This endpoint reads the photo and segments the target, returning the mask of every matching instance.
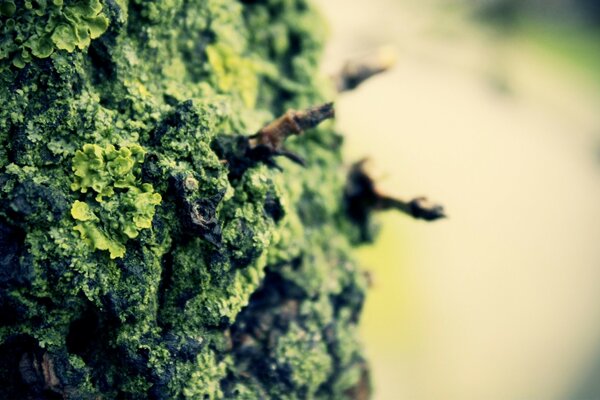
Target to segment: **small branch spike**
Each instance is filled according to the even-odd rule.
[[[371,211],[395,209],[416,219],[421,219],[427,221],[432,221],[447,217],[442,206],[429,201],[424,197],[418,197],[408,201],[393,197],[382,192],[377,186],[374,180],[368,172],[366,166],[368,160],[362,160],[352,165],[349,175],[348,182],[345,193],[348,210],[352,218],[361,224],[365,223]]]
[[[315,127],[322,122],[335,116],[334,104],[330,102],[302,110],[289,110],[284,114],[266,125],[256,133],[250,136],[240,135],[218,135],[212,143],[212,147],[224,164],[228,165],[230,179],[237,179],[249,168],[259,162],[264,163],[271,167],[281,169],[273,158],[277,156],[283,156],[300,165],[304,166],[305,162],[303,158],[285,148],[284,143],[291,135],[299,135],[304,131]]]
[[[373,76],[386,71],[393,67],[396,61],[396,52],[392,49],[388,47],[383,47],[378,50],[363,57],[348,61],[337,75],[333,78],[338,92],[343,92],[353,90],[365,81]]]
[[[426,221],[433,221],[446,217],[443,206],[431,202],[425,197],[418,197],[408,201],[387,197],[383,195],[379,197],[379,201],[376,206],[376,210],[385,210],[394,209],[403,212],[403,213],[411,216],[416,219],[422,219]]]
[[[305,130],[310,129],[315,127],[325,120],[333,118],[335,114],[333,103],[326,103],[324,104],[299,111],[293,110],[289,110],[284,114],[261,129],[255,134],[250,137],[249,144],[251,149],[263,147],[269,150],[274,155],[283,155],[298,163],[302,164],[299,157],[284,149],[283,145],[286,139],[293,135],[299,135]]]

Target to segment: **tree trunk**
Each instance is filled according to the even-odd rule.
[[[7,0],[0,2],[0,366],[0,398],[7,399],[344,399],[366,399],[369,395],[368,371],[357,338],[357,327],[367,281],[350,256],[351,247],[367,235],[348,215],[344,203],[345,174],[340,157],[341,139],[329,121],[315,127],[333,113],[326,107],[308,108],[333,100],[334,86],[317,73],[325,28],[320,16],[306,0],[153,0]],[[284,114],[288,109],[309,110]]]

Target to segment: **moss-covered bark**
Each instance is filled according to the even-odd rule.
[[[233,172],[221,145],[230,139],[249,136],[289,108],[300,109],[332,100],[333,86],[317,73],[325,24],[306,0],[239,1],[235,0],[1,0],[0,15],[0,398],[7,399],[255,399],[366,398],[366,368],[355,333],[365,290],[364,278],[350,256],[351,243],[360,233],[349,221],[343,206],[344,173],[340,156],[341,139],[328,122],[288,141],[286,146],[305,161],[305,167],[279,157],[279,168],[256,159]]]

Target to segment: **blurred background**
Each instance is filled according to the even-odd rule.
[[[338,99],[337,126],[347,139],[347,161],[369,156],[381,172],[378,181],[405,197],[424,195],[444,203],[450,218],[429,225],[392,212],[380,215],[382,233],[376,246],[359,249],[358,256],[374,277],[363,318],[363,337],[372,367],[376,400],[400,399],[421,400],[600,400],[600,128],[600,0],[318,0],[332,30],[324,70],[337,71],[345,60],[385,45],[399,54],[395,68],[374,78]]]

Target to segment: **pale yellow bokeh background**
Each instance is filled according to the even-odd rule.
[[[348,160],[370,156],[382,172],[382,182],[405,196],[425,195],[444,203],[451,218],[431,225],[391,213],[382,216],[382,234],[376,246],[358,251],[363,264],[374,273],[374,283],[363,316],[363,337],[372,365],[376,399],[447,400],[587,400],[600,398],[593,383],[600,356],[600,78],[595,80],[593,68],[578,65],[527,33],[505,37],[474,22],[464,8],[451,1],[321,0],[320,5],[330,22],[332,35],[324,69],[334,72],[346,58],[386,44],[398,51],[397,67],[338,99],[337,125],[346,137]]]

